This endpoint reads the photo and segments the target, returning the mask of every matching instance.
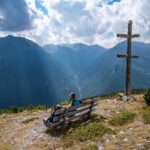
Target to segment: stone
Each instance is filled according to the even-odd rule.
[[[115,135],[111,135],[111,138],[114,139],[118,136]]]
[[[128,100],[128,96],[124,95],[122,98],[123,103],[124,102],[127,102]]]
[[[125,142],[128,142],[128,139],[126,138],[122,140]]]
[[[104,150],[104,148],[102,144],[98,141],[97,143],[96,141],[96,144],[98,148],[98,150]]]
[[[125,134],[125,132],[121,131],[120,130],[120,134]]]
[[[107,143],[111,142],[110,141],[108,138],[104,141]]]
[[[118,96],[122,97],[126,94],[123,93],[118,93]]]

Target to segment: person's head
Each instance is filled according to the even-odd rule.
[[[59,104],[58,103],[55,107],[56,111],[58,109],[61,109],[61,105]]]
[[[69,95],[69,99],[71,100],[75,100],[76,96],[74,92],[71,92]]]

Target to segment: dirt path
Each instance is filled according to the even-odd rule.
[[[43,124],[42,119],[48,117],[49,112],[45,111],[39,111],[35,112],[25,112],[15,115],[4,115],[0,117],[0,128],[1,126],[0,133],[0,144],[1,150],[9,149],[13,150],[20,149],[18,150],[25,149],[42,149],[45,147],[51,147],[54,145],[56,145],[57,141],[58,141],[56,137],[52,137],[47,134],[46,133],[46,129]],[[23,122],[25,121],[32,118],[34,119],[33,121],[26,123]]]

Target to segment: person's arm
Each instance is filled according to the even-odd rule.
[[[62,108],[69,108],[71,106],[69,105],[62,105]]]
[[[72,106],[72,101],[70,101],[68,105],[62,105],[63,108],[68,108]]]
[[[87,100],[81,101],[81,104],[92,104],[90,103],[94,100],[89,99],[91,100]]]

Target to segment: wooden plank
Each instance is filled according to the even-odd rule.
[[[117,54],[117,57],[120,58],[127,58],[127,55]]]
[[[58,125],[62,123],[63,122],[51,123],[47,123],[46,120],[43,120],[44,125],[48,128],[51,128]]]
[[[77,110],[81,110],[87,108],[88,108],[92,105],[90,104],[77,108]]]
[[[127,58],[128,56],[127,55],[117,54],[117,57],[120,58]],[[131,58],[136,59],[140,58],[138,57],[140,56],[136,56],[132,55]]]
[[[138,57],[140,56],[136,56],[132,55],[131,58],[136,59],[140,58]]]
[[[63,119],[64,118],[64,114],[63,114],[59,116],[54,116],[53,118],[53,122],[59,121]]]
[[[67,117],[75,115],[78,113],[79,113],[88,109],[92,106],[91,105],[87,105],[87,106],[77,108],[76,110],[71,110],[73,111],[66,112],[66,115]],[[93,107],[94,107],[98,104],[94,103]]]
[[[86,110],[81,113],[78,113],[71,117],[67,117],[67,121],[70,121],[74,119],[85,115],[86,113],[87,115],[90,111],[90,109]],[[92,111],[96,109],[96,106],[92,108]]]
[[[90,105],[88,105],[81,107],[77,108],[77,111],[85,109],[91,107],[91,103]],[[98,103],[94,103],[93,106],[96,106],[97,104]]]
[[[75,115],[76,113],[76,109],[75,111],[69,112],[66,113],[66,117],[71,117]]]
[[[81,116],[86,114],[91,110],[89,109],[86,110],[78,113],[77,112],[76,116]]]
[[[126,34],[117,34],[117,37],[126,38],[128,38],[128,35]]]
[[[77,114],[78,113],[82,112],[90,108],[92,106],[90,105],[86,106],[88,107],[83,107],[79,109],[72,111],[66,113],[66,117],[71,117]],[[93,107],[97,105],[95,103],[95,105]]]
[[[134,34],[133,33],[132,38],[136,38],[141,36],[138,34]]]
[[[74,110],[76,110],[78,108],[83,107],[88,105],[90,104],[79,104],[81,105],[71,107],[67,109],[67,112]],[[94,100],[93,99],[95,105],[96,104],[98,103]]]
[[[90,111],[91,110],[93,111],[96,107],[95,105],[93,108],[92,106],[92,109],[89,108],[89,109],[84,110],[77,113],[76,116],[78,116],[85,113],[86,112]]]

